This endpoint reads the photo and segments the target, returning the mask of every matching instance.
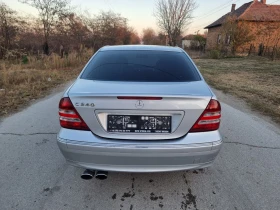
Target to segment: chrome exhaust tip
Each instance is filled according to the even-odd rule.
[[[96,179],[103,180],[107,179],[108,175],[108,172],[106,171],[96,171],[95,176]]]
[[[82,179],[87,180],[92,180],[90,179],[94,178],[95,174],[95,171],[94,171],[87,169],[86,169],[81,176]]]

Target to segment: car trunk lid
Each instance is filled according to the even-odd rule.
[[[204,81],[190,82],[181,82],[157,83],[151,82],[147,83],[139,82],[118,82],[96,81],[78,79],[69,91],[68,94],[73,104],[80,115],[94,134],[106,138],[120,139],[151,140],[173,139],[181,137],[187,134],[187,133],[203,112],[207,106],[212,96],[210,89]],[[158,116],[171,117],[171,128],[170,133],[153,133],[148,135],[147,133],[134,133],[108,132],[108,115],[137,116]]]

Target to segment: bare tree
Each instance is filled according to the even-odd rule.
[[[192,14],[195,8],[196,8],[196,4],[194,0],[158,0],[156,5],[156,9],[155,16],[157,20],[159,28],[164,31],[168,35],[169,41],[169,45],[174,46],[176,46],[178,37],[182,34],[182,31],[191,23],[192,17],[193,19]]]
[[[141,40],[138,34],[135,30],[135,29],[131,27],[129,28],[130,36],[130,44],[140,44],[141,42]]]
[[[90,14],[82,15],[81,17],[84,23],[90,31],[90,40],[92,48],[96,50],[105,45],[113,45],[132,44],[130,43],[136,44],[140,43],[140,39],[134,30],[128,26],[127,19],[118,14],[111,11],[105,12],[104,11],[90,18]]]
[[[38,10],[40,19],[43,25],[43,29],[45,41],[44,46],[44,52],[45,54],[49,54],[49,39],[52,28],[54,25],[59,16],[61,16],[68,12],[69,7],[70,3],[70,0],[18,0],[21,2],[29,5],[37,9]]]
[[[226,19],[226,20],[222,27],[222,32],[225,38],[225,44],[231,48],[231,51],[233,55],[234,55],[239,48],[255,40],[255,36],[251,29],[246,22],[242,21],[236,21],[237,18],[235,16],[231,16]]]
[[[142,41],[143,43],[147,45],[166,45],[166,37],[163,32],[162,34],[161,32],[157,34],[156,33],[153,28],[145,28],[144,30],[143,28]]]
[[[49,5],[45,5],[48,12],[43,13],[37,18],[30,16],[21,16],[15,11],[3,3],[0,2],[0,59],[16,59],[35,55],[40,58],[40,52],[42,52],[42,44],[44,39],[44,52],[49,55],[48,48],[49,47],[52,53],[59,53],[63,57],[71,52],[78,52],[78,55],[82,56],[86,48],[92,48],[94,52],[104,45],[131,44],[140,44],[141,40],[136,31],[128,25],[126,18],[113,12],[102,12],[96,15],[84,13],[82,14],[72,13],[68,9],[66,3],[59,9],[57,9],[52,13]],[[45,3],[53,1],[51,0],[29,0],[29,2],[37,2]],[[39,10],[45,7],[44,5],[38,9]]]
[[[16,12],[12,10],[6,5],[4,3],[0,3],[0,56],[1,58],[4,57],[11,46],[12,45],[12,41],[15,35],[16,28],[15,26],[16,18],[15,16]]]
[[[272,22],[274,23],[266,24],[259,24],[258,28],[257,29],[256,36],[257,36],[260,43],[259,48],[259,53],[257,53],[261,56],[263,56],[271,53],[271,57],[273,61],[274,60],[277,53],[277,51],[279,51],[278,46],[280,42],[280,23],[278,22]]]
[[[56,38],[57,46],[60,46],[64,51],[64,46],[68,46],[65,48],[70,48],[74,49],[78,51],[82,49],[85,44],[86,41],[89,37],[90,32],[89,28],[85,25],[81,17],[74,13],[70,13],[72,14],[62,16],[55,26],[55,33],[52,37],[52,40]],[[61,48],[60,50],[60,55],[61,53]]]
[[[17,12],[8,7],[6,4],[0,2],[0,59],[3,58],[7,58],[17,56],[21,53],[17,50],[13,50],[18,46],[19,42],[19,38],[23,30],[27,28],[26,22],[22,20],[22,18],[18,16]]]
[[[155,31],[151,28],[145,28],[147,29],[143,29],[143,33],[142,40],[144,44],[149,45],[153,45],[157,43],[155,43],[156,39],[156,35]]]

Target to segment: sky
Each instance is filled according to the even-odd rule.
[[[82,13],[83,11],[87,11],[91,14],[97,14],[101,11],[106,11],[110,10],[116,13],[120,14],[124,17],[128,19],[129,25],[136,29],[140,36],[144,28],[150,27],[154,29],[158,32],[160,31],[157,26],[155,17],[153,16],[156,2],[158,0],[72,0],[71,5],[75,7],[78,12]],[[204,28],[231,10],[231,6],[234,2],[237,8],[241,6],[245,3],[250,2],[250,0],[196,0],[197,6],[193,14],[193,18],[192,22],[188,27],[182,34],[185,35],[200,32],[198,33],[203,33],[205,29]],[[9,6],[13,9],[25,15],[37,16],[37,10],[27,5],[21,3],[17,0],[0,0],[0,2],[3,2]],[[267,4],[280,4],[280,0],[267,0]]]

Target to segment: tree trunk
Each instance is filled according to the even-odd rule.
[[[47,41],[46,40],[43,46],[43,51],[45,55],[49,55],[49,45]]]
[[[252,53],[253,49],[253,44],[251,44],[250,47],[248,54],[249,57]]]
[[[264,50],[264,45],[261,43],[259,46],[258,56],[263,56]]]
[[[278,47],[274,46],[272,52],[271,59],[273,62],[276,58],[277,54],[277,48]]]
[[[60,57],[63,58],[64,58],[64,46],[62,45],[60,45]]]

